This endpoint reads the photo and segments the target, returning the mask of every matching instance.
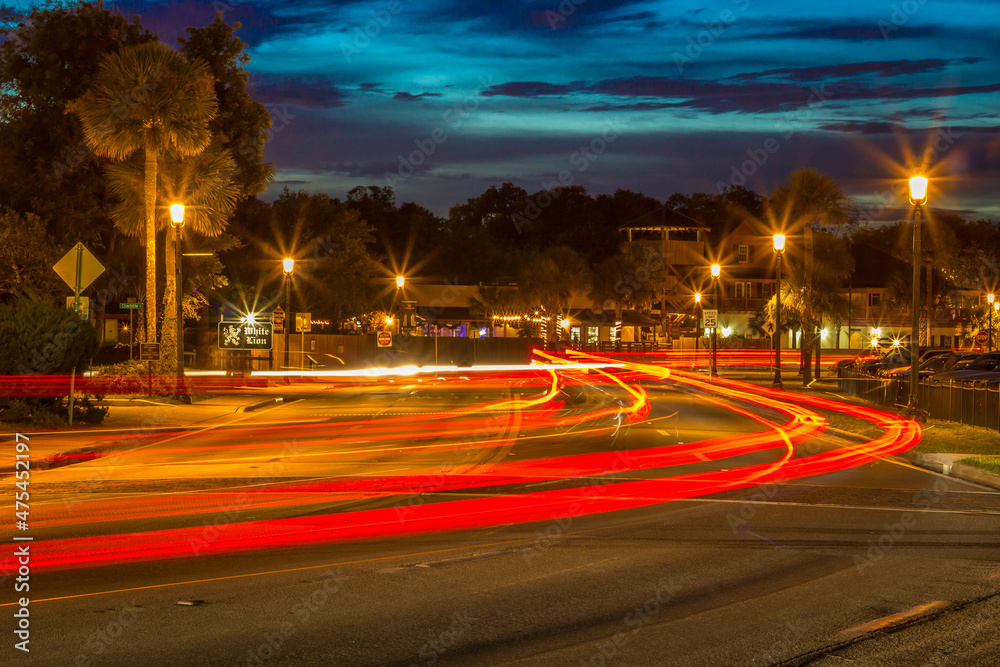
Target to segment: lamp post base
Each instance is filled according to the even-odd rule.
[[[782,380],[779,376],[773,380],[772,384],[772,388],[777,389],[782,389],[784,388]]]
[[[912,420],[917,421],[922,424],[926,423],[929,417],[928,413],[918,407],[911,405],[909,405],[900,412],[901,417]]]

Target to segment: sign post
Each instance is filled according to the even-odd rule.
[[[304,332],[311,332],[311,313],[307,312],[305,313],[296,313],[296,330],[300,332],[300,366],[303,371],[305,368],[305,360],[306,358],[304,346]]]
[[[52,267],[56,272],[74,291],[73,307],[80,315],[80,292],[87,287],[105,270],[101,263],[79,242]],[[71,377],[68,404],[68,424],[72,426],[74,395],[75,365]]]
[[[144,304],[138,303],[137,304],[135,299],[130,297],[127,303],[119,303],[120,309],[125,309],[129,311],[130,353],[130,362],[133,358],[134,338],[133,311],[142,308]]]

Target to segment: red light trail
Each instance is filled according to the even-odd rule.
[[[77,524],[210,514],[230,508],[236,515],[253,510],[379,499],[395,507],[336,511],[302,517],[228,522],[207,540],[204,525],[142,532],[41,540],[34,542],[33,563],[38,570],[94,566],[312,544],[347,539],[372,539],[428,532],[453,531],[630,509],[773,482],[782,482],[857,466],[907,450],[920,440],[919,424],[882,411],[823,398],[775,391],[720,377],[713,380],[662,365],[663,359],[646,355],[642,363],[621,358],[617,369],[542,369],[516,373],[524,395],[433,413],[315,423],[225,429],[223,442],[207,444],[200,450],[166,448],[154,450],[168,460],[195,456],[164,465],[180,466],[214,462],[213,456],[255,456],[255,451],[280,443],[282,438],[296,437],[301,445],[289,458],[349,462],[360,452],[396,451],[403,440],[408,454],[431,457],[427,466],[414,465],[405,475],[356,476],[352,475],[161,495],[133,495],[110,502],[100,497],[67,503],[47,502],[35,506],[34,526],[55,530]],[[514,447],[526,442],[557,443],[569,434],[586,438],[614,436],[622,426],[650,419],[649,386],[680,386],[703,401],[760,423],[762,430],[666,446],[546,456],[533,445],[524,460],[483,461],[434,467],[438,453],[462,448],[469,453]],[[847,414],[877,425],[884,433],[865,443],[816,452],[801,447],[823,433],[827,423],[817,409]],[[623,397],[620,405],[571,409],[563,402],[565,389],[585,384],[599,385]],[[698,465],[774,449],[773,460],[699,472],[674,469],[679,466]],[[511,376],[479,376],[474,369],[463,369],[463,377],[432,381],[499,387],[512,380]],[[515,485],[564,480],[567,488],[539,491],[520,490]],[[752,408],[766,408],[783,416],[781,424],[762,418]],[[124,453],[118,466],[149,467]],[[609,360],[575,352],[573,358],[597,363]],[[566,360],[540,352],[538,356],[555,365]],[[313,451],[314,443],[323,443],[322,452]],[[422,494],[438,494],[427,501]]]

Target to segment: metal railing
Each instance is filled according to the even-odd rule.
[[[949,381],[937,382],[925,379],[918,384],[918,404],[931,418],[956,422],[1000,431],[1000,380],[978,380],[957,378]],[[906,406],[910,382],[870,375],[856,369],[842,368],[837,370],[840,390],[885,408],[894,408]]]

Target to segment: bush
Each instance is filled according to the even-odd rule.
[[[90,360],[99,348],[95,327],[83,320],[73,311],[49,302],[23,299],[12,305],[0,305],[0,340],[4,340],[4,354],[0,356],[0,375],[34,375],[52,373],[70,373],[75,367],[78,373],[87,370]]]
[[[67,422],[67,409],[59,399],[31,399],[27,400],[15,399],[8,401],[8,405],[0,414],[0,422],[13,424],[29,424],[33,426],[46,427],[65,426]],[[74,420],[79,419],[82,423],[95,424],[100,424],[107,412],[107,408],[100,408],[91,404],[88,399],[83,399],[80,406],[74,405]]]
[[[145,394],[146,390],[148,362],[141,362],[137,360],[133,360],[105,366],[95,369],[94,378],[95,384],[100,385],[106,394],[122,395]]]

